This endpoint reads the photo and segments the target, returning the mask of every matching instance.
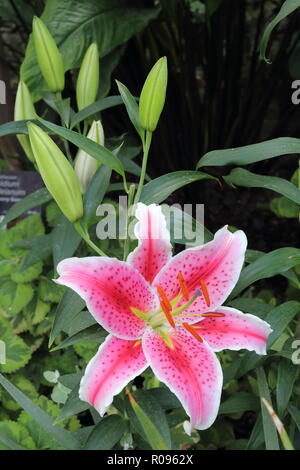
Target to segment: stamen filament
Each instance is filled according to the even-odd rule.
[[[208,307],[211,305],[210,299],[207,287],[205,281],[201,279],[200,282],[201,287],[204,298],[206,303]]]
[[[201,314],[202,317],[210,318],[217,317],[223,317],[226,315],[222,313],[204,313],[206,314]]]
[[[131,312],[139,318],[145,320],[147,320],[148,317],[147,316],[145,313],[139,310],[134,307],[130,307]]]
[[[172,312],[172,315],[175,316],[180,314],[190,306],[195,300],[199,295],[200,293],[201,292],[197,291],[195,293],[188,302],[187,302]]]
[[[202,343],[203,341],[202,337],[195,331],[194,327],[184,322],[183,321],[183,326],[188,332],[192,334],[193,337],[197,340]]]
[[[181,290],[181,291],[183,295],[186,300],[189,300],[189,293],[187,285],[185,280],[181,272],[178,272],[178,275],[177,275],[179,282]]]
[[[166,307],[169,311],[172,310],[172,306],[170,302],[167,297],[167,296],[161,286],[157,285],[156,287],[159,295],[164,303]]]

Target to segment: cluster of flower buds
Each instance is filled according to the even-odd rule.
[[[82,193],[84,193],[88,187],[95,173],[100,166],[100,162],[86,153],[84,150],[79,149],[76,156],[75,161],[75,172],[77,176],[80,186]],[[104,133],[101,121],[93,121],[92,125],[87,135],[91,140],[103,146],[104,146]]]

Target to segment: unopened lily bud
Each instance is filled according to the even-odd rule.
[[[36,119],[37,117],[33,103],[31,98],[30,93],[26,85],[23,81],[20,81],[18,86],[15,103],[14,112],[14,120],[16,121],[28,119]],[[34,156],[31,148],[29,139],[28,135],[19,134],[17,137],[19,142],[28,158],[34,163]]]
[[[28,127],[31,146],[39,171],[47,188],[66,217],[72,222],[74,222],[82,217],[83,213],[83,205],[81,193],[78,181],[74,169],[65,156],[51,138],[38,126],[29,122]]]
[[[43,76],[51,92],[61,92],[64,88],[65,82],[63,61],[58,48],[53,38],[48,29],[40,18],[34,16],[33,23],[33,37],[35,49],[39,66]]]
[[[78,111],[91,104],[95,101],[98,92],[99,84],[99,57],[98,48],[96,43],[92,43],[87,50],[83,59],[78,76],[76,86],[76,95]]]
[[[163,57],[158,60],[149,73],[143,87],[140,98],[139,105],[139,115],[141,124],[144,129],[153,132],[156,128],[162,111],[164,106],[166,94],[168,72],[167,67],[167,57]]]
[[[82,193],[84,193],[89,185],[93,177],[100,165],[99,161],[92,157],[83,150],[79,149],[76,156],[75,161],[75,172],[77,176]],[[87,135],[88,138],[99,144],[104,145],[104,133],[101,121],[93,121],[92,125]]]

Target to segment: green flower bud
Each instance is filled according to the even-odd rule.
[[[63,61],[58,48],[53,38],[48,29],[40,18],[34,16],[33,23],[33,37],[38,63],[43,76],[51,92],[58,92],[64,89],[65,82]]]
[[[77,176],[82,193],[84,193],[89,185],[95,173],[100,166],[100,162],[95,159],[88,154],[84,150],[79,149],[76,156],[74,169]],[[88,138],[99,144],[104,145],[104,133],[101,121],[93,121],[92,125],[87,135]]]
[[[18,86],[15,103],[14,112],[14,121],[29,119],[36,119],[37,117],[33,103],[30,94],[29,90],[24,82],[20,81]],[[35,161],[33,153],[30,144],[29,137],[26,135],[20,134],[16,136],[18,137],[19,142],[28,158],[33,162]]]
[[[99,57],[98,48],[96,43],[92,43],[87,50],[83,59],[78,76],[76,86],[76,96],[78,109],[79,111],[87,106],[91,104],[95,101],[98,92],[99,84]]]
[[[156,128],[162,111],[164,106],[166,94],[168,70],[167,69],[167,57],[163,57],[158,60],[149,73],[143,87],[140,98],[139,105],[139,115],[141,124],[144,129],[153,132]]]
[[[72,222],[74,222],[82,217],[83,213],[83,205],[81,193],[78,181],[74,169],[65,156],[51,138],[38,126],[29,122],[28,127],[31,146],[38,168],[46,186],[51,194],[66,217]]]

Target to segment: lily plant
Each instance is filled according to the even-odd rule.
[[[181,402],[190,419],[190,427],[202,430],[211,426],[218,414],[223,379],[221,366],[215,353],[225,349],[237,350],[247,349],[261,355],[266,354],[266,344],[268,336],[272,331],[268,323],[254,316],[222,305],[237,282],[243,265],[247,241],[245,233],[241,229],[232,234],[226,226],[216,232],[213,240],[198,247],[188,248],[173,257],[169,231],[160,206],[154,204],[147,206],[138,202],[135,213],[136,220],[135,233],[138,244],[125,261],[103,256],[65,259],[57,265],[59,276],[54,282],[70,287],[83,298],[89,311],[100,325],[110,333],[88,365],[80,384],[79,397],[93,406],[102,417],[115,397],[132,380],[150,365],[157,378],[168,386]]]

